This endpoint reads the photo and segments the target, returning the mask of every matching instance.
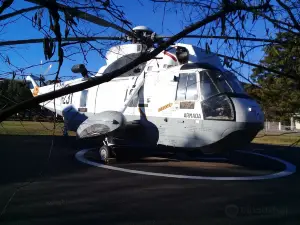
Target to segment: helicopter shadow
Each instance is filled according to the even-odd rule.
[[[222,164],[224,163],[236,166],[239,166],[239,168],[243,168],[250,171],[280,171],[285,169],[285,165],[277,161],[259,155],[253,154],[248,150],[252,148],[253,144],[248,144],[241,148],[237,148],[231,147],[229,141],[232,142],[232,138],[221,140],[221,141],[198,148],[191,148],[190,142],[194,142],[196,141],[203,142],[204,140],[198,135],[191,135],[186,138],[186,141],[183,148],[178,148],[166,146],[158,146],[158,152],[153,151],[151,156],[159,157],[163,157],[166,162],[176,161],[185,162],[192,161],[201,163],[205,162],[214,163],[218,163]],[[153,159],[141,161],[139,162],[152,162]]]
[[[120,162],[125,163],[156,163],[180,161],[187,161],[204,162],[208,160],[213,163],[220,163],[219,158],[227,159],[227,163],[240,166],[252,170],[279,170],[283,169],[283,165],[277,162],[261,157],[231,150],[227,140],[225,139],[219,142],[200,148],[190,148],[190,143],[197,141],[202,143],[204,141],[200,135],[192,135],[186,138],[183,148],[161,146],[157,144],[159,139],[159,129],[155,124],[148,120],[147,116],[145,113],[145,103],[139,103],[140,116],[139,120],[133,121],[124,128],[112,134],[118,146],[123,146],[118,153]],[[80,124],[88,118],[86,115],[79,112],[71,105],[63,110],[63,115],[67,122],[69,131],[70,130],[76,131]],[[213,154],[202,153],[204,152],[210,152],[211,150],[215,150]],[[100,146],[102,138],[98,138],[97,142]],[[140,99],[144,99],[143,92],[141,92]],[[90,137],[88,142],[92,142]]]
[[[87,119],[88,119],[88,116],[84,115],[86,114],[81,113],[76,109],[75,109],[73,105],[71,105],[67,107],[62,111],[62,113],[64,120],[65,125],[67,125],[68,129],[68,130],[76,132],[79,126]]]
[[[139,116],[140,116],[139,120],[133,121],[133,123],[136,123],[140,125],[137,130],[133,131],[132,132],[136,138],[137,138],[139,143],[145,146],[149,146],[151,148],[156,147],[159,139],[159,130],[157,126],[155,124],[148,120],[146,109],[148,106],[148,104],[145,99],[144,92],[144,84],[138,92],[138,97],[139,99],[138,104]]]

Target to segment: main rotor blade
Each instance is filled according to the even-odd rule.
[[[13,17],[17,15],[31,11],[42,8],[42,6],[34,6],[36,7],[23,8],[25,9],[18,10],[11,13],[10,13],[3,15],[0,16],[0,21]]]
[[[241,40],[249,41],[264,42],[273,43],[277,43],[281,44],[285,42],[282,41],[269,39],[255,38],[238,37],[222,36],[218,36],[200,35],[186,35],[186,36],[182,38],[208,38],[215,39],[238,40],[243,41]],[[170,36],[158,36],[155,38],[159,38],[161,39],[166,38],[170,38]]]
[[[68,38],[62,38],[62,41],[75,41],[84,42],[89,41],[106,40],[124,40],[120,37],[70,37]],[[38,39],[17,40],[7,41],[0,42],[0,46],[15,45],[28,44],[39,43],[43,43],[44,39],[45,38],[40,38]],[[52,39],[55,41],[57,41],[56,37]]]
[[[78,9],[63,5],[59,3],[56,3],[60,11],[67,11],[72,15],[92,23],[105,27],[110,27],[119,31],[129,36],[132,36],[132,33],[121,27],[116,24],[112,23],[108,21],[98,17],[79,10]],[[25,0],[25,1],[33,3],[40,5],[45,6],[50,3],[49,0]]]

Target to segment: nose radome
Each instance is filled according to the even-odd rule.
[[[262,123],[264,120],[264,116],[260,106],[253,100],[252,99],[238,98],[232,98],[236,114],[236,122],[255,123]]]

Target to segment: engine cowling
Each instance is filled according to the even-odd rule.
[[[86,138],[100,136],[111,133],[112,132],[124,126],[126,122],[126,120],[124,116],[121,112],[115,111],[105,111],[100,113],[93,116],[91,116],[81,124],[78,128],[76,132],[78,138],[83,139],[81,138]]]

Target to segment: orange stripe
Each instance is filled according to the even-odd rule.
[[[174,104],[172,103],[168,103],[167,105],[163,106],[158,109],[158,112],[162,111],[172,106]]]

